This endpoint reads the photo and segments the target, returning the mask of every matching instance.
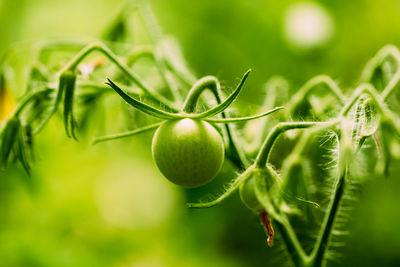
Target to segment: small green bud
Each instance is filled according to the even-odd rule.
[[[75,89],[76,75],[75,71],[68,69],[62,73],[59,79],[59,88],[60,94],[64,94],[64,124],[67,136],[76,139],[74,128],[75,128],[75,121],[73,115],[74,91]]]

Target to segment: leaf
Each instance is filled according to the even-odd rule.
[[[241,90],[251,71],[252,70],[248,70],[244,75],[235,90],[221,103],[205,112],[196,115],[196,118],[206,118],[211,117],[223,111],[227,108],[228,108],[231,103],[236,99]]]
[[[2,132],[1,137],[1,141],[0,162],[2,169],[6,169],[11,152],[13,148],[17,141],[18,133],[21,126],[20,120],[15,117],[11,117],[8,121],[5,127]]]
[[[32,92],[32,94],[36,94],[36,97],[29,103],[29,107],[24,111],[24,118],[27,125],[30,125],[34,133],[38,127],[42,122],[42,121],[48,114],[52,110],[54,97],[53,93],[56,91],[52,88],[46,88],[48,89],[39,90],[35,92]]]
[[[30,160],[28,156],[27,149],[28,149],[25,138],[24,129],[23,127],[19,127],[19,128],[16,139],[15,154],[17,158],[20,162],[27,174],[30,175],[31,168],[31,164]]]
[[[106,84],[110,86],[113,89],[130,105],[149,115],[162,119],[173,119],[182,118],[184,117],[177,114],[164,111],[155,108],[141,102],[131,97],[120,89],[120,88],[109,79],[107,79],[108,81]]]
[[[378,128],[379,124],[379,115],[377,111],[376,110],[374,101],[372,98],[368,98],[363,102],[364,122],[361,129],[361,135],[364,136],[370,136],[374,134]]]
[[[74,92],[75,91],[76,73],[72,70],[69,69],[61,74],[59,81],[59,91],[64,92],[64,114],[63,112],[65,130],[68,137],[72,137],[77,140],[75,133],[75,122],[73,114]]]

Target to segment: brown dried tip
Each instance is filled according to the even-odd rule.
[[[268,237],[267,241],[269,246],[271,247],[273,246],[274,230],[272,226],[271,221],[269,214],[265,211],[261,211],[263,212],[260,212],[260,219],[261,223],[263,226]]]

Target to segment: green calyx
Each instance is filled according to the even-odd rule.
[[[256,212],[259,212],[263,210],[263,206],[262,205],[257,198],[256,194],[255,193],[255,178],[251,177],[242,183],[239,188],[240,197],[245,206],[252,210]]]
[[[267,168],[254,168],[251,173],[250,177],[247,179],[240,185],[239,190],[240,197],[245,206],[252,210],[256,212],[266,211],[272,215],[275,215],[273,199],[274,199],[274,192],[273,188],[277,186],[279,187],[279,183]]]

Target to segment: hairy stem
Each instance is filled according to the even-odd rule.
[[[220,91],[220,86],[219,82],[217,78],[213,76],[207,76],[202,78],[193,85],[188,94],[185,101],[183,106],[182,111],[186,113],[193,113],[195,110],[198,100],[200,96],[204,91],[208,89],[213,93],[217,100],[217,104],[221,103],[221,99],[219,95]]]
[[[336,182],[335,187],[335,192],[332,199],[330,204],[319,234],[316,244],[311,254],[310,265],[314,267],[319,267],[324,265],[324,261],[325,251],[327,250],[329,238],[330,237],[336,215],[339,208],[340,203],[344,193],[345,185],[345,179],[348,174],[348,168],[346,167],[340,174]]]
[[[285,132],[292,129],[297,129],[308,128],[316,126],[329,126],[333,125],[337,123],[337,121],[333,121],[331,122],[290,122],[280,123],[273,128],[265,140],[256,158],[255,165],[260,168],[265,167],[271,150],[275,142],[280,135]]]
[[[282,216],[281,221],[274,221],[274,223],[277,227],[282,238],[286,246],[288,252],[295,266],[307,266],[308,262],[308,258],[303,249],[297,237],[295,232],[286,216]]]
[[[381,114],[383,111],[383,107],[385,106],[382,98],[372,85],[367,83],[362,83],[364,84],[359,85],[356,90],[353,94],[349,102],[344,107],[340,113],[340,116],[345,117],[350,111],[361,95],[366,94],[370,95],[373,100],[377,103],[378,110]]]
[[[300,102],[304,99],[308,97],[308,95],[320,85],[325,85],[324,88],[325,88],[340,102],[338,103],[344,104],[344,101],[345,97],[342,92],[336,84],[332,79],[332,78],[326,75],[320,75],[311,79],[302,86],[299,90],[293,97],[290,106],[290,111],[294,111],[293,110],[298,104]]]

